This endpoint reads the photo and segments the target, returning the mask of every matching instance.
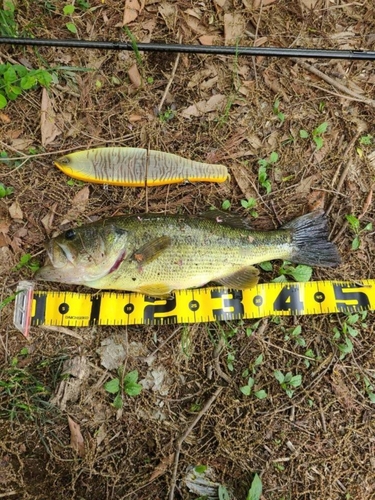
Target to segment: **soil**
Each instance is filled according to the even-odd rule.
[[[69,499],[196,499],[205,495],[188,491],[187,472],[198,465],[215,485],[226,489],[231,498],[245,499],[256,473],[263,484],[262,500],[369,500],[375,498],[375,332],[373,311],[183,325],[70,328],[32,327],[28,341],[13,326],[14,293],[19,280],[32,279],[35,262],[41,264],[45,257],[43,241],[61,231],[98,218],[129,213],[168,213],[197,214],[214,206],[249,220],[256,229],[268,230],[318,207],[327,210],[332,239],[337,245],[343,262],[338,268],[313,270],[312,280],[373,280],[375,251],[373,189],[375,181],[375,82],[373,61],[330,60],[156,53],[0,45],[0,62],[47,70],[55,76],[48,90],[38,87],[25,91],[0,112],[0,182],[14,190],[0,200],[0,350],[0,498],[32,500]],[[270,0],[160,1],[76,1],[73,14],[64,15],[65,2],[17,2],[15,14],[19,37],[129,40],[129,31],[137,42],[293,47],[374,50],[375,10],[374,1],[315,0],[285,1]],[[227,164],[231,178],[222,184],[201,183],[142,188],[85,184],[69,179],[52,162],[66,152],[111,145],[156,149],[204,162]],[[103,386],[118,375],[117,369],[102,366],[102,341],[123,346],[122,374],[137,370],[143,389],[138,396],[123,395],[123,409],[113,407],[114,397]],[[270,192],[259,182],[259,160],[269,159],[274,151],[279,157],[268,169]],[[302,377],[288,395],[274,375],[276,370]],[[81,287],[43,283],[38,290],[88,290]],[[356,231],[345,216],[353,214],[359,225],[360,248],[352,249]],[[278,277],[281,262],[274,262],[271,272],[261,271],[263,283]],[[240,392],[251,376],[255,382],[250,396]],[[256,215],[243,202],[254,198]],[[71,33],[65,25],[72,22],[78,34]],[[267,391],[262,400],[256,392]]]

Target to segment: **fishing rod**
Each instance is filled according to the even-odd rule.
[[[375,51],[355,50],[318,49],[296,48],[262,47],[230,46],[196,45],[176,44],[150,43],[139,43],[115,41],[99,41],[68,39],[49,39],[0,37],[0,44],[8,44],[18,46],[61,47],[84,49],[117,50],[152,52],[188,53],[203,54],[228,55],[259,56],[273,57],[331,59],[364,60],[375,60]]]

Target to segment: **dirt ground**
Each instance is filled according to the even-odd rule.
[[[374,313],[338,314],[187,325],[73,328],[69,329],[32,328],[29,342],[13,327],[13,296],[18,281],[32,278],[34,266],[44,261],[43,240],[62,230],[104,216],[143,212],[196,214],[213,206],[249,219],[255,228],[267,230],[320,206],[327,209],[332,238],[337,244],[343,263],[335,269],[314,269],[312,279],[357,280],[375,278],[374,207],[371,196],[375,180],[375,75],[372,61],[308,60],[213,55],[140,53],[0,45],[0,62],[48,70],[54,77],[49,89],[28,89],[0,111],[0,183],[14,189],[0,200],[0,350],[0,499],[175,499],[220,498],[225,498],[246,499],[255,474],[260,476],[265,500],[319,499],[324,500],[375,499],[375,372]],[[64,13],[65,2],[18,0],[14,14],[19,37],[129,40],[129,36],[140,42],[323,48],[375,50],[375,2],[349,2],[345,0],[283,0],[147,1],[76,0],[74,13]],[[149,148],[228,166],[232,179],[222,184],[180,184],[142,189],[73,182],[52,164],[64,152],[115,145]],[[138,396],[123,395],[123,409],[113,407],[114,396],[103,388],[118,373],[101,365],[106,343],[116,344],[125,353],[120,364],[124,374],[137,370],[143,389]],[[212,493],[188,491],[188,472],[198,466],[204,482],[211,473]],[[259,161],[276,152],[279,158],[267,168],[270,192],[259,182]],[[297,376],[295,386],[282,386],[274,375],[277,370]],[[85,288],[43,283],[38,290],[81,290]],[[261,273],[264,283],[279,276],[280,262],[273,263],[272,271]],[[254,382],[250,396],[240,392],[251,376]],[[356,217],[359,230],[346,220],[347,214]],[[357,231],[361,245],[352,249]]]

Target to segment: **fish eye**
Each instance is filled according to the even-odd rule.
[[[64,237],[68,240],[73,240],[75,238],[76,234],[76,232],[72,229],[70,229],[66,231]]]
[[[69,158],[66,156],[63,157],[59,159],[59,163],[64,164],[62,165],[67,165],[71,162],[69,162]]]

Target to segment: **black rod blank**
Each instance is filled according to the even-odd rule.
[[[40,39],[0,37],[0,44],[7,44],[23,46],[62,47],[94,49],[105,50],[125,50],[130,51],[136,48],[138,51],[151,52],[195,53],[200,54],[233,55],[277,57],[311,58],[322,59],[374,60],[375,60],[375,51],[349,50],[319,49],[293,48],[265,47],[223,46],[197,45],[172,44],[152,43],[137,43],[136,46],[130,42],[94,41],[89,40],[67,39]]]

